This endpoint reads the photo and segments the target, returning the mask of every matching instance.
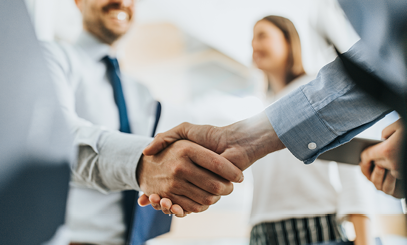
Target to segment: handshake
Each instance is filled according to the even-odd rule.
[[[269,121],[264,112],[256,116],[225,127],[216,127],[207,125],[201,126],[184,123],[164,133],[157,135],[153,141],[144,151],[137,168],[136,175],[141,189],[145,194],[140,197],[138,201],[140,206],[152,205],[155,209],[160,210],[167,214],[174,214],[178,217],[183,217],[192,212],[203,212],[218,201],[221,196],[230,194],[233,190],[232,182],[239,183],[244,179],[242,172],[256,161],[270,153],[285,148]],[[360,165],[363,173],[378,189],[397,198],[404,197],[401,183],[400,164],[400,153],[404,129],[400,120],[383,130],[383,137],[385,141],[369,148],[362,152]]]
[[[189,213],[204,211],[217,202],[221,196],[230,194],[233,190],[232,182],[239,183],[243,181],[244,177],[242,172],[257,160],[271,152],[286,148],[277,136],[265,113],[225,127],[217,127],[206,125],[202,126],[184,123],[164,133],[157,135],[154,140],[144,151],[136,172],[137,179],[141,189],[145,194],[140,197],[138,202],[142,207],[151,203],[154,208],[168,214],[174,214],[178,217],[183,217]]]

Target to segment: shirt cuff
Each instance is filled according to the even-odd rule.
[[[101,167],[100,171],[104,184],[111,190],[126,190],[131,189],[141,191],[136,177],[136,170],[143,150],[153,139],[149,137],[115,132],[111,132],[102,135],[98,145],[99,155],[98,167]]]
[[[354,137],[384,117],[387,112],[385,112],[370,122],[349,130],[341,135],[337,134],[330,130],[314,109],[308,100],[301,87],[300,88],[279,100],[265,109],[266,114],[277,135],[282,142],[295,157],[307,164],[314,162],[320,154],[348,142]]]
[[[307,163],[311,163],[317,157],[315,157],[326,144],[333,141],[337,136],[322,122],[304,94],[301,89],[297,89],[296,91],[282,98],[273,104],[267,107],[265,111],[277,135],[282,142],[296,158]]]

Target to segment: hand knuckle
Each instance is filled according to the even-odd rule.
[[[188,146],[183,142],[181,141],[177,141],[176,144],[178,155],[183,156],[188,155],[190,150]]]
[[[214,171],[218,173],[220,173],[222,169],[222,164],[220,160],[216,158],[212,158],[211,161],[211,166],[212,166]]]
[[[182,127],[186,127],[190,125],[191,125],[191,124],[187,122],[184,122],[179,125]]]
[[[216,203],[216,196],[208,196],[204,198],[203,203],[205,205],[211,205],[215,203]]]
[[[172,172],[174,176],[178,176],[183,175],[184,171],[184,166],[178,163],[177,163],[173,165],[172,168]]]
[[[388,147],[385,147],[382,152],[384,158],[388,158],[387,159],[391,157],[392,153],[392,148]]]
[[[215,181],[217,182],[211,182],[211,189],[213,194],[220,195],[224,194],[223,191],[223,185],[219,182]]]
[[[168,188],[168,192],[172,193],[175,190],[180,189],[181,186],[178,181],[174,180],[173,180],[169,183]]]

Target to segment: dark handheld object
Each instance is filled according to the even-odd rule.
[[[376,140],[360,138],[354,138],[349,142],[338,147],[328,151],[320,155],[317,159],[331,161],[355,165],[359,165],[360,161],[360,156],[363,151],[370,146],[383,142],[379,140]]]

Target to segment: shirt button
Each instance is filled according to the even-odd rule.
[[[312,142],[308,144],[308,149],[312,150],[316,149],[317,146],[316,143]]]

